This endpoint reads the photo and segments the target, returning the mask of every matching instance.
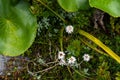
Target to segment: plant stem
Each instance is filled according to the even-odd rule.
[[[95,47],[94,47],[88,43],[84,40],[80,39],[84,44],[91,48],[99,53],[103,54],[103,55],[107,56],[109,55],[104,52],[100,50]]]
[[[60,64],[55,64],[55,65],[50,67],[37,72],[35,72],[36,74],[39,73],[48,72],[46,71],[50,70],[59,65]]]
[[[63,35],[64,27],[62,27],[62,29],[60,31],[60,39],[59,37],[60,47],[61,51],[63,51]]]
[[[63,18],[57,13],[48,6],[43,2],[40,0],[36,0],[39,2],[52,12],[58,17],[65,23],[66,23],[65,19]]]

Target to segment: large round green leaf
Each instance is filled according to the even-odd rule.
[[[78,9],[85,10],[89,8],[89,1],[87,0],[57,0],[60,6],[65,10],[69,12],[74,12],[80,10]]]
[[[120,17],[120,0],[89,0],[90,6],[93,7],[100,9],[106,12],[115,17]]]
[[[17,4],[13,3],[12,4],[12,0],[0,0],[0,53],[8,56],[17,56],[23,53],[29,48],[34,40],[36,33],[37,24],[36,17],[31,14],[29,10],[29,5],[21,0],[22,1],[17,2]]]

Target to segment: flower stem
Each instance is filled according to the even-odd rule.
[[[59,40],[60,46],[61,51],[63,51],[63,34],[64,28],[63,26],[60,32],[60,36]]]

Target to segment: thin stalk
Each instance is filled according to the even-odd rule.
[[[46,71],[50,70],[59,65],[60,64],[55,64],[55,65],[50,67],[37,72],[35,72],[36,74],[39,73],[48,72]]]
[[[36,0],[39,2],[52,12],[57,16],[64,22],[66,23],[65,19],[63,18],[57,13],[48,6],[43,2],[40,0]]]
[[[103,55],[107,56],[109,55],[104,52],[100,50],[95,47],[94,47],[88,43],[84,40],[81,39],[82,42],[86,45],[99,53],[103,54]]]
[[[63,34],[64,28],[63,26],[60,32],[60,36],[59,40],[60,46],[61,51],[63,51]]]

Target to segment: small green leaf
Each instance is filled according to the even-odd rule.
[[[0,0],[0,53],[8,56],[17,56],[23,53],[29,48],[34,40],[36,33],[37,24],[36,17],[31,14],[29,10],[29,5],[21,0],[22,1],[17,2],[17,4],[13,6],[13,3],[12,5],[11,0]]]
[[[85,10],[89,8],[89,4],[88,0],[57,0],[60,6],[65,10],[69,12],[74,12],[80,10],[78,9]]]
[[[112,16],[116,17],[120,17],[120,0],[89,0],[90,6],[93,7],[103,10],[103,11],[108,13]]]

